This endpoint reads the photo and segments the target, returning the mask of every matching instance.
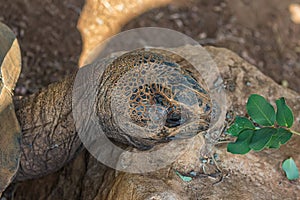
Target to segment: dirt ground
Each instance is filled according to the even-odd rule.
[[[81,49],[81,38],[76,26],[81,10],[84,4],[84,0],[11,0],[13,1],[0,0],[0,21],[8,25],[16,33],[20,44],[22,56],[22,72],[15,91],[17,95],[23,95],[30,94],[47,85],[52,82],[62,79],[66,75],[77,69],[77,64]]]
[[[170,28],[185,33],[204,45],[210,45],[227,48],[232,50],[259,68],[262,72],[271,77],[278,83],[287,82],[288,87],[300,92],[300,25],[296,25],[290,20],[289,5],[298,1],[286,0],[263,0],[259,1],[241,0],[190,0],[186,2],[180,1],[166,7],[152,10],[136,18],[123,27],[123,30],[146,26],[156,26]],[[76,26],[80,13],[84,4],[84,0],[0,0],[0,20],[12,28],[17,35],[21,47],[23,63],[22,73],[16,89],[16,95],[28,95],[46,86],[50,83],[59,80],[76,69],[81,50],[82,41]]]
[[[185,1],[173,4],[166,7],[152,10],[133,20],[122,29],[124,30],[144,26],[155,26],[171,28],[189,35],[204,45],[208,44],[221,47],[225,47],[236,52],[251,63],[256,65],[261,70],[279,83],[287,82],[289,87],[300,92],[300,43],[300,25],[296,25],[291,21],[288,6],[296,1],[289,0],[285,1],[277,0],[250,1],[246,0],[215,0],[211,1],[203,0],[195,0]],[[85,0],[12,0],[8,1],[0,0],[0,20],[10,26],[17,34],[22,49],[23,69],[16,91],[16,95],[24,95],[32,93],[45,86],[60,79],[75,70],[81,50],[81,39],[76,27],[77,22]]]
[[[261,71],[274,79],[277,83],[287,82],[289,87],[299,92],[300,88],[300,26],[293,23],[290,19],[290,14],[288,8],[291,3],[295,3],[295,1],[267,0],[258,1],[238,0],[228,0],[198,1],[194,0],[187,3],[183,3],[179,6],[171,5],[167,7],[154,10],[144,14],[132,21],[123,28],[126,29],[144,26],[157,26],[170,28],[185,33],[193,38],[203,45],[211,45],[221,47],[225,47],[237,53],[251,63],[257,66]]]

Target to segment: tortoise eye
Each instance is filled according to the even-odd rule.
[[[170,88],[166,88],[159,84],[149,84],[149,85],[138,86],[138,89],[134,89],[135,93],[129,97],[131,110],[129,110],[132,121],[138,125],[144,127],[149,126],[150,123],[164,123],[164,126],[168,128],[174,128],[184,124],[188,120],[186,116],[182,111],[181,107],[177,105],[178,101],[178,98],[182,100],[183,99],[186,103],[190,103],[186,98],[179,96],[182,95],[179,91],[176,96],[172,92]],[[151,85],[152,90],[150,90],[150,85]]]
[[[185,122],[186,121],[182,118],[182,114],[179,112],[173,112],[169,114],[166,121],[166,127],[171,128],[173,128],[179,126]]]
[[[165,96],[159,93],[163,88],[161,85],[152,83],[154,84],[148,84],[142,85],[137,88],[134,88],[135,93],[132,94],[129,99],[130,103],[130,111],[129,109],[130,116],[133,122],[139,125],[144,127],[148,125],[150,121],[155,123],[159,123],[166,120],[167,116],[170,111],[170,100]]]

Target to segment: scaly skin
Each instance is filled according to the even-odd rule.
[[[186,60],[179,56],[170,52],[164,50],[154,49],[149,50],[139,49],[123,55],[114,60],[112,64],[108,65],[99,84],[98,93],[97,111],[100,123],[107,134],[107,136],[118,141],[118,142],[128,144],[139,149],[148,149],[157,143],[169,141],[174,136],[181,131],[185,132],[202,131],[207,130],[210,122],[211,104],[210,98],[205,85],[200,75],[197,80],[189,70],[193,68]],[[118,96],[117,100],[113,102],[115,113],[121,113],[124,106],[129,109],[125,111],[124,116],[129,112],[129,114],[126,118],[131,118],[132,122],[127,123],[126,128],[133,130],[136,134],[131,133],[130,135],[123,131],[115,120],[111,106],[113,96]],[[151,119],[147,113],[151,109],[151,105],[157,105],[161,108],[169,108],[166,115],[155,111],[165,116],[157,116],[160,120],[151,123]],[[193,92],[198,100],[195,104],[201,104],[198,108],[194,105],[187,105],[187,102],[192,99],[191,95],[180,100],[176,99],[181,91],[188,92]],[[154,124],[162,121],[166,119],[166,125],[163,127],[154,128],[152,132],[146,132],[145,129]],[[191,120],[200,117],[200,120],[196,122]],[[186,118],[186,121],[179,123],[182,118]],[[182,115],[185,111],[187,116]],[[172,84],[171,88],[168,84]],[[161,83],[156,82],[161,80]]]
[[[16,112],[17,117],[22,128],[22,137],[20,166],[17,177],[18,180],[30,179],[39,177],[58,170],[66,164],[81,148],[81,142],[76,132],[72,112],[72,87],[75,77],[75,73],[62,81],[51,85],[47,88],[42,90],[39,92],[28,97],[15,102]]]
[[[95,106],[100,123],[104,129],[108,137],[124,145],[129,145],[141,149],[145,149],[150,148],[157,143],[169,141],[169,137],[174,137],[180,130],[191,132],[196,128],[199,132],[205,131],[208,127],[210,119],[211,108],[211,104],[209,96],[202,81],[193,77],[189,71],[191,66],[179,57],[166,56],[166,52],[147,53],[138,51],[117,59],[111,64],[107,68],[101,78],[98,89],[98,100]],[[74,157],[82,148],[81,142],[76,132],[74,121],[72,114],[72,89],[76,74],[74,74],[58,83],[53,84],[37,93],[19,100],[15,102],[16,114],[22,129],[22,138],[20,167],[17,176],[17,180],[22,180],[36,178],[58,170]],[[163,63],[171,66],[174,73],[181,74],[180,76],[188,77],[189,82],[183,83],[175,86],[175,89],[171,89],[166,86],[156,85],[156,92],[148,92],[149,99],[141,105],[146,106],[159,105],[160,107],[168,108],[167,123],[164,127],[162,133],[152,133],[148,134],[136,131],[135,135],[129,135],[120,129],[119,125],[112,116],[112,110],[111,103],[115,85],[122,76],[133,69],[141,70],[144,65],[135,65],[138,67],[133,67],[144,55],[148,56],[148,63],[153,57],[153,63],[159,64]],[[133,110],[137,110],[136,99],[129,102],[134,104],[133,109],[129,108],[129,113],[133,122],[132,128],[139,126],[143,128],[152,122],[144,109],[143,114],[134,114]],[[179,102],[176,98],[181,86],[186,90],[191,90],[196,93],[197,99],[197,105],[201,103],[200,109],[195,109],[193,105],[185,105],[185,102]],[[200,113],[200,121],[192,122],[191,118],[193,118]],[[187,119],[182,125],[177,121],[182,116]],[[185,109],[187,116],[181,115],[181,109]],[[194,89],[189,88],[193,82]],[[117,90],[117,92],[126,92],[121,90]],[[182,69],[178,67],[182,64]],[[176,66],[171,62],[177,63]],[[175,76],[176,79],[180,78]]]

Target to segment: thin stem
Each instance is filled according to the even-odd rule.
[[[292,133],[300,136],[300,133],[292,130],[289,131],[292,132]]]

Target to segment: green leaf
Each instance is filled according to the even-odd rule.
[[[180,174],[180,173],[176,171],[175,173],[180,177],[183,181],[188,182],[192,180],[192,178],[188,176],[184,176]]]
[[[250,150],[249,144],[253,135],[254,131],[255,130],[248,129],[243,131],[242,131],[238,136],[237,140],[233,143],[229,143],[227,146],[227,151],[232,153],[233,154],[244,154],[248,153],[251,149]]]
[[[269,142],[271,139],[273,135],[277,133],[277,130],[275,128],[271,128],[268,127],[260,129],[259,130],[255,130],[251,141],[249,145],[250,148],[256,151],[260,151],[265,147],[266,147]]]
[[[281,99],[276,100],[277,111],[276,115],[276,119],[277,123],[281,126],[284,126],[289,128],[293,125],[294,119],[294,117],[292,111],[286,103],[284,97],[279,98]]]
[[[285,171],[286,175],[289,180],[294,180],[299,178],[299,172],[297,167],[293,159],[292,158],[288,158],[290,159],[285,160],[282,165],[282,169]]]
[[[257,123],[264,126],[270,126],[274,125],[276,114],[275,116],[275,111],[273,106],[263,97],[257,94],[252,94],[249,98],[247,104],[247,111],[250,117]]]
[[[233,136],[238,136],[243,130],[248,129],[255,129],[255,127],[251,121],[247,118],[245,117],[241,117],[237,116],[234,123],[233,123],[227,131],[227,133]]]
[[[267,145],[269,148],[273,148],[277,149],[281,146],[280,145],[284,144],[288,141],[289,141],[292,135],[293,134],[289,131],[283,128],[278,128],[276,133],[274,134],[273,135],[271,139]]]

